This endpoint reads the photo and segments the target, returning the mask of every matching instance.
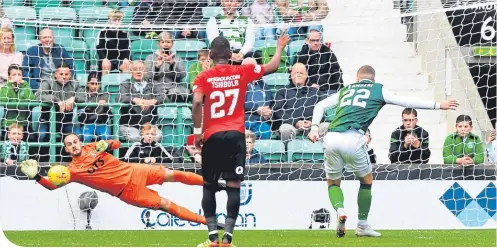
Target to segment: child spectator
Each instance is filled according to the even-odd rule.
[[[23,127],[14,123],[9,126],[8,131],[8,141],[4,141],[0,147],[0,162],[3,162],[10,166],[14,165],[18,162],[21,162],[29,159],[28,146],[26,142],[22,141],[23,137]]]
[[[246,148],[246,163],[249,164],[258,163],[256,164],[264,163],[268,163],[268,161],[263,157],[261,153],[260,153],[255,149],[254,148],[256,137],[256,136],[253,132],[249,130],[245,130]]]
[[[22,102],[34,100],[35,96],[32,91],[28,83],[23,80],[23,73],[22,68],[18,65],[11,65],[8,69],[8,79],[7,84],[0,88],[0,102]],[[15,106],[17,107],[7,107],[5,115],[1,124],[0,135],[3,130],[15,123],[22,128],[22,127],[26,127],[25,130],[27,130],[30,113],[30,109],[27,107]],[[3,133],[2,138],[3,140]]]
[[[187,143],[185,145],[186,150],[191,159],[191,160],[193,163],[197,163],[199,166],[202,162],[201,151],[197,149],[196,148],[194,142],[194,135],[192,134],[190,135],[189,135],[187,139]]]
[[[8,69],[10,65],[14,64],[21,65],[22,63],[23,57],[22,53],[15,51],[15,39],[13,31],[9,28],[2,28],[0,31],[0,86],[4,86],[8,79]]]
[[[489,164],[497,164],[497,145],[496,134],[496,130],[494,129],[487,138],[487,142],[486,147],[487,155]]]
[[[445,141],[443,150],[444,162],[446,164],[456,164],[465,166],[482,164],[484,161],[484,157],[483,146],[479,136],[471,133],[472,129],[472,121],[470,116],[466,115],[459,115],[456,120],[456,132],[452,134],[448,135]]]
[[[83,142],[87,143],[100,138],[100,139],[105,140],[109,139],[111,135],[110,126],[106,125],[109,119],[109,108],[102,106],[109,101],[109,94],[102,92],[98,73],[94,71],[88,75],[86,86],[81,86],[76,93],[76,102],[81,103],[98,103],[99,107],[91,107],[87,106],[78,110],[79,115],[77,120],[83,125],[82,129],[83,137]]]
[[[120,10],[113,10],[108,13],[109,21],[110,26],[99,32],[98,39],[98,43],[96,47],[99,58],[99,71],[102,71],[102,75],[108,74],[110,71],[118,69],[123,72],[129,72],[131,64],[130,60],[130,41],[127,33],[118,29],[120,25],[124,15]]]
[[[266,0],[255,0],[250,6],[242,9],[242,15],[248,17],[252,18],[254,24],[270,24],[274,23],[274,7]],[[266,27],[268,28],[260,28],[256,30],[255,35],[257,40],[264,39],[275,39],[276,33],[276,28]]]
[[[127,162],[134,162],[151,164],[158,163],[166,163],[175,162],[180,158],[175,158],[171,153],[166,150],[166,148],[159,143],[155,141],[157,136],[158,128],[150,123],[145,123],[141,131],[142,140],[140,142],[136,142],[129,148],[124,157]]]
[[[372,139],[370,131],[370,129],[369,128],[365,134],[367,138],[367,144],[366,142],[367,150],[369,158],[371,164],[376,164],[376,156],[372,147],[369,146],[370,143]]]
[[[198,62],[195,63],[190,66],[188,73],[188,78],[190,86],[190,88],[193,88],[193,83],[197,75],[213,66],[209,56],[209,50],[205,49],[203,49],[198,52]]]

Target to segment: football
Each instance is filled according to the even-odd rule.
[[[70,172],[67,167],[66,167],[62,165],[55,165],[50,168],[48,172],[48,178],[51,183],[57,186],[61,186],[66,184],[69,183],[71,177]]]

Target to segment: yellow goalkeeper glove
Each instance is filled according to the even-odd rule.
[[[31,179],[35,178],[38,173],[38,162],[35,160],[26,160],[22,162],[20,166],[23,173]]]
[[[96,147],[96,151],[99,152],[103,152],[107,151],[109,145],[106,141],[102,140],[101,140],[97,142]]]

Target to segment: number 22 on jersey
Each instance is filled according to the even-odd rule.
[[[209,98],[213,101],[210,111],[211,111],[211,119],[221,118],[225,116],[231,116],[233,113],[237,104],[239,95],[239,89],[230,89],[222,91],[214,91],[211,93]],[[226,110],[227,104],[229,104],[229,108],[227,112]]]
[[[346,91],[345,92],[340,102],[340,107],[342,107],[350,105],[365,108],[367,104],[367,100],[366,102],[365,100],[369,99],[371,93],[370,90],[366,89],[360,89],[356,90],[354,89],[350,89]]]

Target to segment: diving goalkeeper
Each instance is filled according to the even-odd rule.
[[[170,170],[162,166],[155,166],[151,165],[126,163],[119,160],[107,152],[120,148],[120,142],[116,140],[99,141],[83,146],[78,136],[70,134],[64,138],[64,148],[72,157],[72,161],[67,168],[71,172],[70,182],[76,182],[107,193],[131,205],[142,208],[146,208],[165,211],[179,218],[197,223],[206,224],[206,220],[204,216],[199,215],[164,198],[160,197],[157,192],[148,188],[147,185],[160,184],[164,182],[179,182],[190,185],[203,185],[203,178],[195,173]],[[50,182],[47,178],[41,177],[38,173],[38,163],[34,160],[26,160],[21,163],[21,169],[24,174],[40,183],[44,187],[50,190],[54,190],[62,186],[56,186]],[[218,184],[218,190],[222,189],[224,185]],[[222,228],[222,225],[217,227]]]

